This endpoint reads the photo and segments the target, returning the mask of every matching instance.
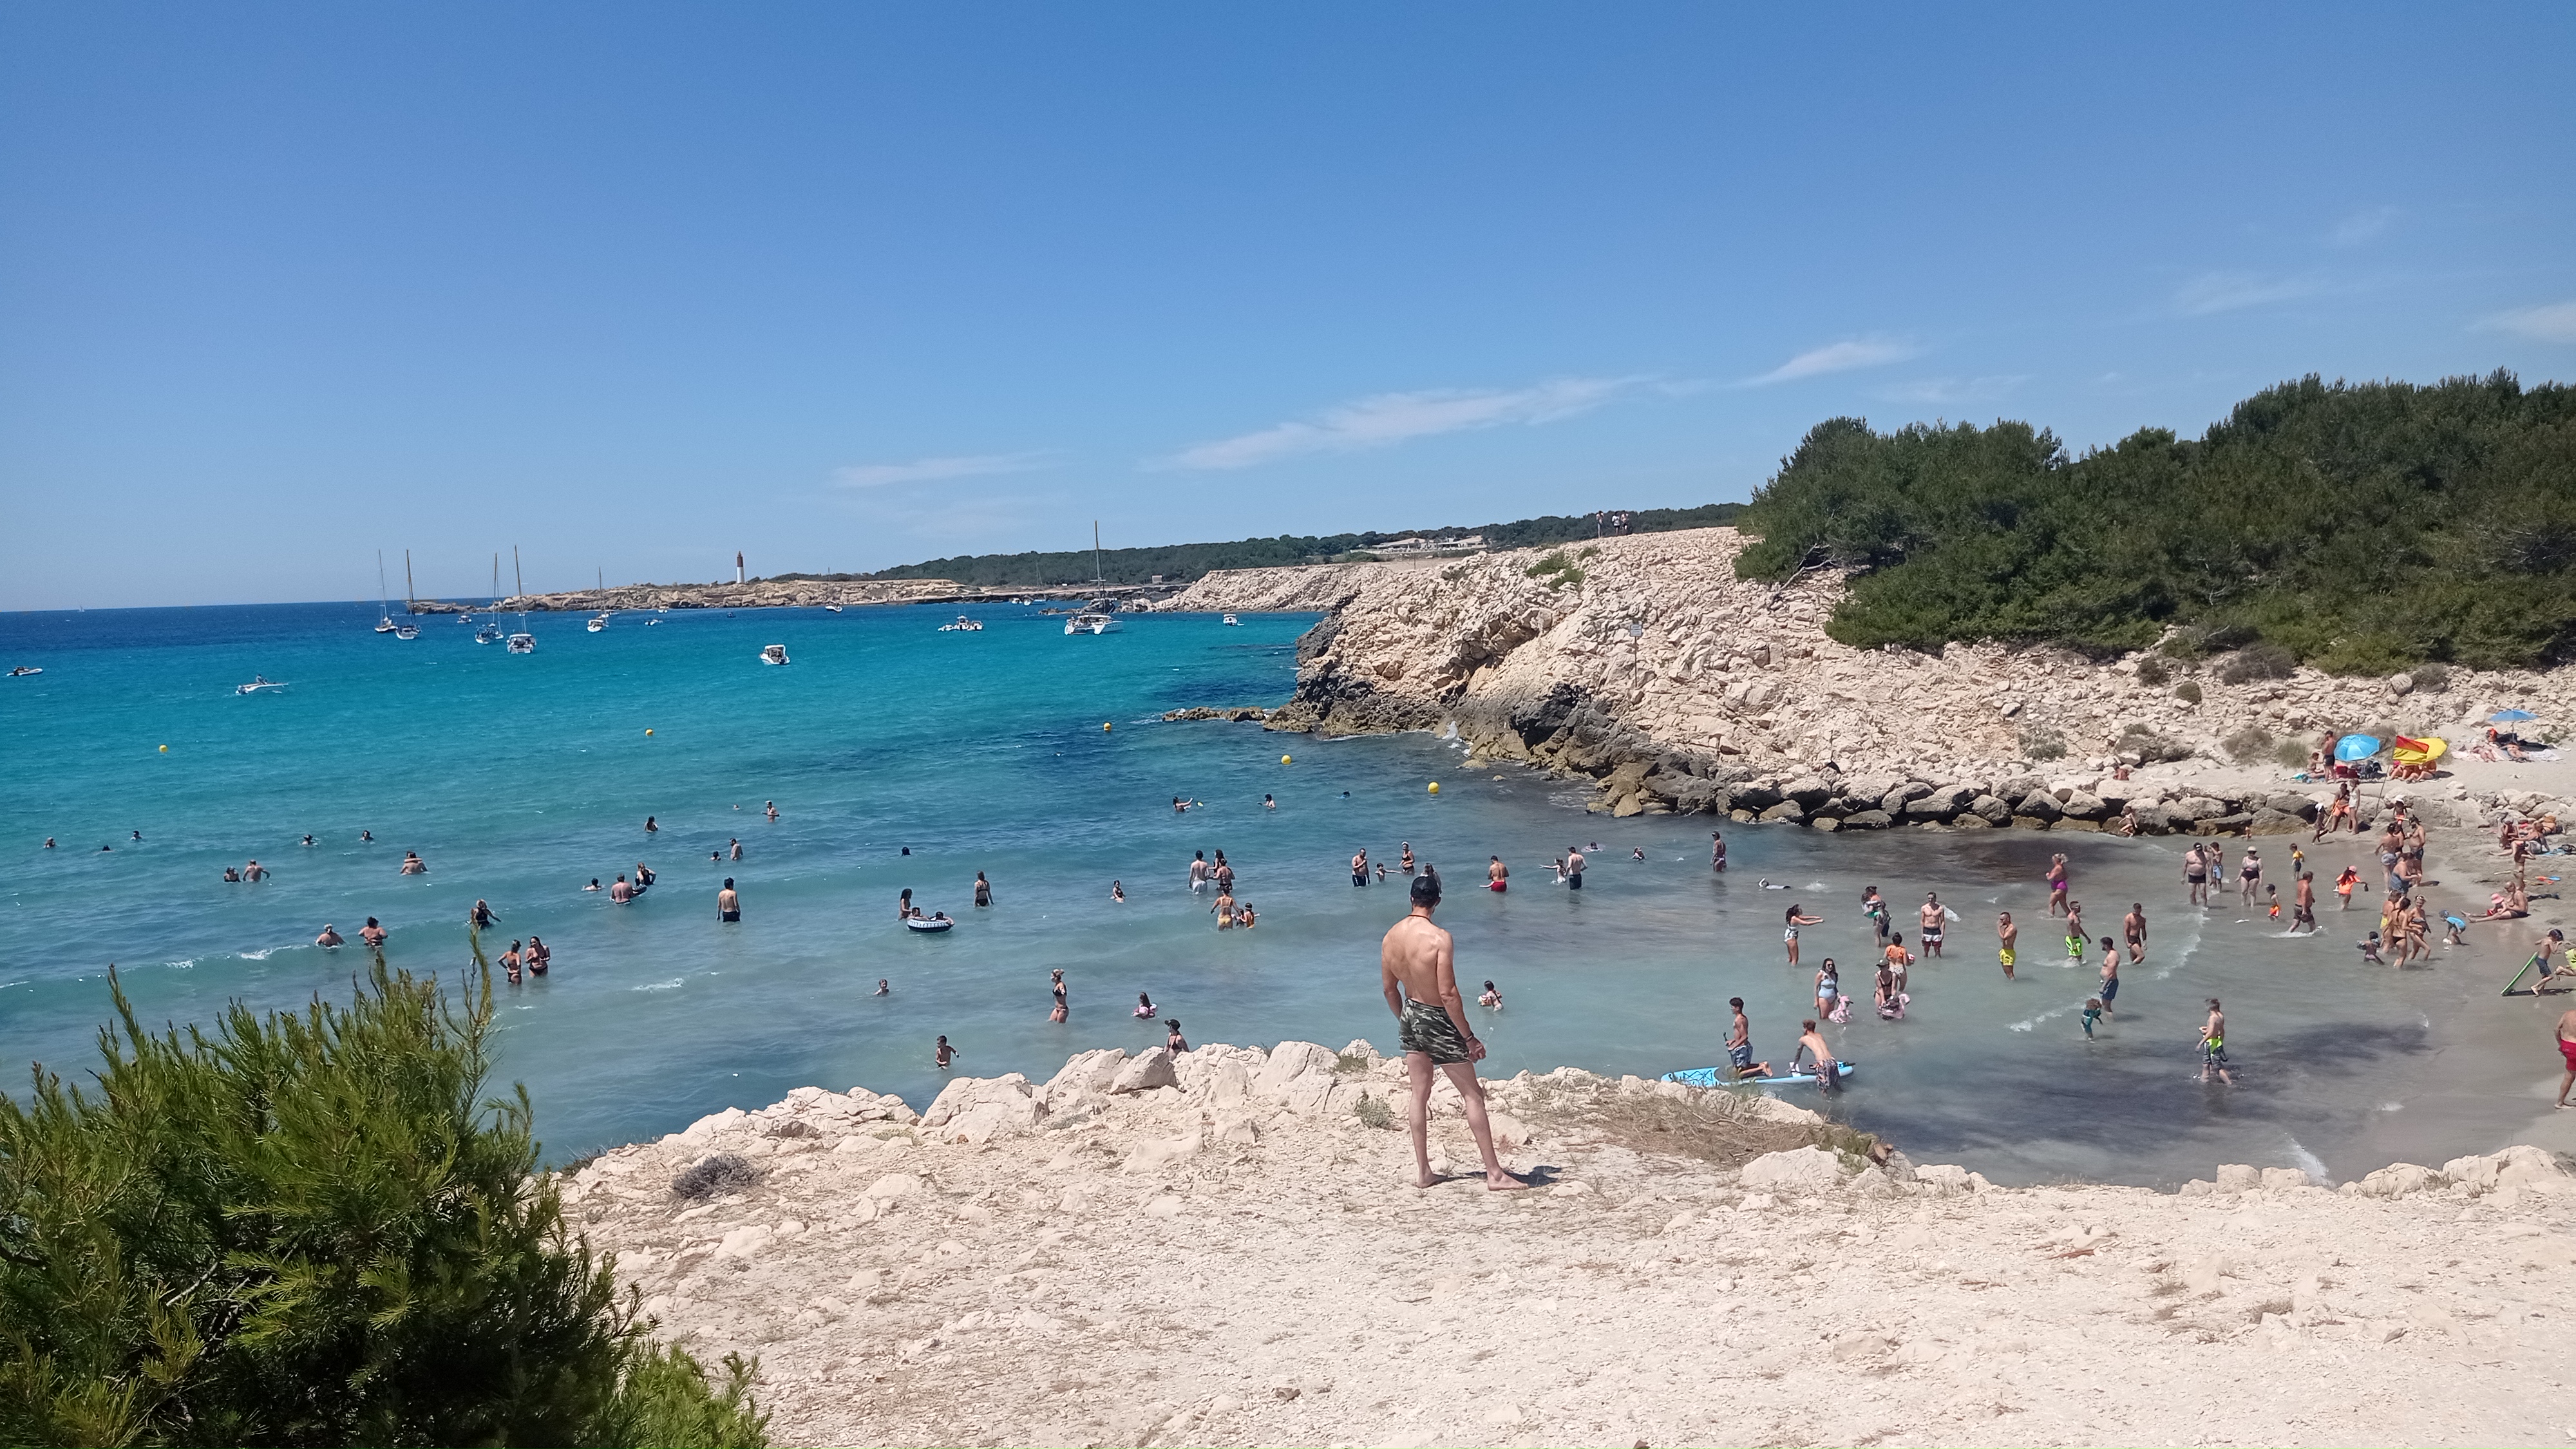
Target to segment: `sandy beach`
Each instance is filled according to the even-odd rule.
[[[2562,1158],[2530,1148],[2382,1172],[2332,1190],[2290,1170],[2220,1167],[2176,1193],[2105,1187],[1998,1188],[1955,1166],[1868,1163],[1857,1140],[1786,1104],[1567,1071],[1491,1084],[1507,1160],[1534,1190],[1488,1194],[1475,1174],[1414,1189],[1399,1067],[1360,1044],[1077,1056],[1052,1082],[959,1079],[923,1115],[888,1097],[807,1089],[760,1113],[728,1112],[585,1164],[566,1180],[570,1212],[669,1331],[703,1352],[756,1354],[780,1442],[974,1444],[2119,1444],[2564,1443],[2576,1427],[2565,1367],[2566,1302],[2576,1289],[2576,1184]],[[1433,1094],[1435,1168],[1468,1172],[1475,1154],[1446,1087]],[[729,1155],[735,1175],[707,1197],[676,1196],[675,1175]]]

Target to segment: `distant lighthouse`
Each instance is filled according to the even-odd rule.
[[[736,584],[746,583],[744,555],[738,550],[736,560]]]

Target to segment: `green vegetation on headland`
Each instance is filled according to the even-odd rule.
[[[2165,647],[2180,656],[2265,642],[2332,673],[2381,673],[2432,660],[2486,668],[2532,666],[2576,659],[2576,391],[2554,383],[2527,389],[2503,372],[2430,384],[2287,382],[2249,398],[2196,442],[2153,428],[2079,457],[2028,423],[1905,427],[1884,435],[1851,417],[1816,425],[1736,523],[1760,539],[1737,560],[1743,577],[1782,580],[1804,569],[1838,564],[1860,570],[1827,631],[1846,645],[1925,648],[1981,639],[2058,643],[2096,651],[2142,648],[2175,631]]]
[[[1399,533],[1367,532],[1319,536],[1285,535],[1236,541],[1104,550],[1099,559],[1098,576],[1108,584],[1146,584],[1159,574],[1166,582],[1191,582],[1209,571],[1321,563],[1407,538],[1432,539],[1481,535],[1488,547],[1499,549],[1548,546],[1595,538],[1604,526],[1593,513]],[[977,587],[1041,587],[1092,582],[1095,575],[1095,553],[1085,550],[941,558],[864,575],[779,575],[780,579],[883,579],[942,578]],[[1715,526],[1731,522],[1744,505],[1727,503],[1684,509],[1639,510],[1628,513],[1630,533],[1643,533]]]
[[[487,1100],[490,980],[460,1012],[434,986],[378,965],[351,1005],[258,1016],[236,1003],[214,1029],[147,1035],[119,989],[94,1090],[71,1089],[39,1067],[29,1103],[0,1100],[0,1442],[14,1445],[495,1444],[759,1446],[767,1423],[747,1397],[752,1366],[729,1356],[718,1388],[685,1352],[650,1340],[631,1291],[621,1300],[608,1264],[567,1231],[553,1178],[539,1172],[525,1093]]]

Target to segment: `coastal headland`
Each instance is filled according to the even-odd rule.
[[[1075,1055],[1051,1080],[957,1078],[922,1111],[889,1096],[806,1087],[762,1111],[726,1110],[667,1138],[607,1152],[567,1175],[566,1209],[670,1335],[704,1355],[757,1353],[774,1434],[786,1443],[1316,1444],[1949,1443],[2557,1443],[2576,1427],[2564,1381],[2562,1307],[2576,1287],[2576,1177],[2538,1148],[2388,1168],[2330,1190],[2295,1169],[2220,1166],[2174,1193],[2100,1186],[1995,1187],[1960,1166],[1921,1165],[1777,1100],[1563,1070],[1487,1084],[1507,1161],[1535,1190],[1493,1195],[1474,1173],[1413,1188],[1402,1067],[1359,1042]],[[1431,1102],[1434,1170],[1471,1169],[1476,1155],[1446,1082]]]
[[[1848,583],[1842,570],[1817,568],[1778,585],[1736,575],[1744,535],[1724,526],[1498,553],[1417,569],[1348,564],[1209,573],[1160,609],[1321,611],[1327,616],[1301,640],[1295,695],[1267,712],[1266,729],[1335,734],[1453,730],[1480,762],[1512,762],[1596,780],[1606,813],[1704,812],[1832,831],[1894,828],[2108,830],[2130,818],[2137,834],[2268,834],[2307,830],[2333,787],[2291,778],[2322,735],[2443,735],[2453,747],[2437,778],[2364,790],[2365,819],[2402,797],[2432,825],[2484,825],[2503,815],[2564,814],[2576,777],[2558,765],[2468,759],[2490,711],[2518,707],[2547,722],[2576,718],[2576,671],[2429,669],[2362,679],[2224,653],[2188,660],[2146,650],[2115,657],[1987,642],[1952,643],[1937,653],[1841,645],[1825,629]]]

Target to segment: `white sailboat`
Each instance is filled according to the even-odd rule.
[[[1097,608],[1088,608],[1067,618],[1064,631],[1067,636],[1086,634],[1099,635],[1121,631],[1121,625],[1115,615]]]
[[[420,636],[418,627],[408,622],[415,597],[415,589],[409,552],[406,548],[407,621],[395,627],[394,634],[397,639],[406,642],[415,640]]]
[[[382,635],[395,633],[396,627],[390,616],[389,594],[386,586],[384,566],[381,551],[379,549],[380,606],[382,611],[380,620],[373,632]]]
[[[474,636],[479,646],[503,641],[503,633],[498,624],[487,620]],[[493,560],[493,572],[491,609],[497,613],[499,597],[497,590],[498,555],[496,550]]]
[[[537,646],[534,636],[527,631],[525,610],[523,606],[519,613],[520,630],[509,635],[506,644],[507,652],[514,655],[532,654]],[[520,565],[518,548],[514,544],[513,551],[515,597],[523,603],[525,599],[523,570]]]

